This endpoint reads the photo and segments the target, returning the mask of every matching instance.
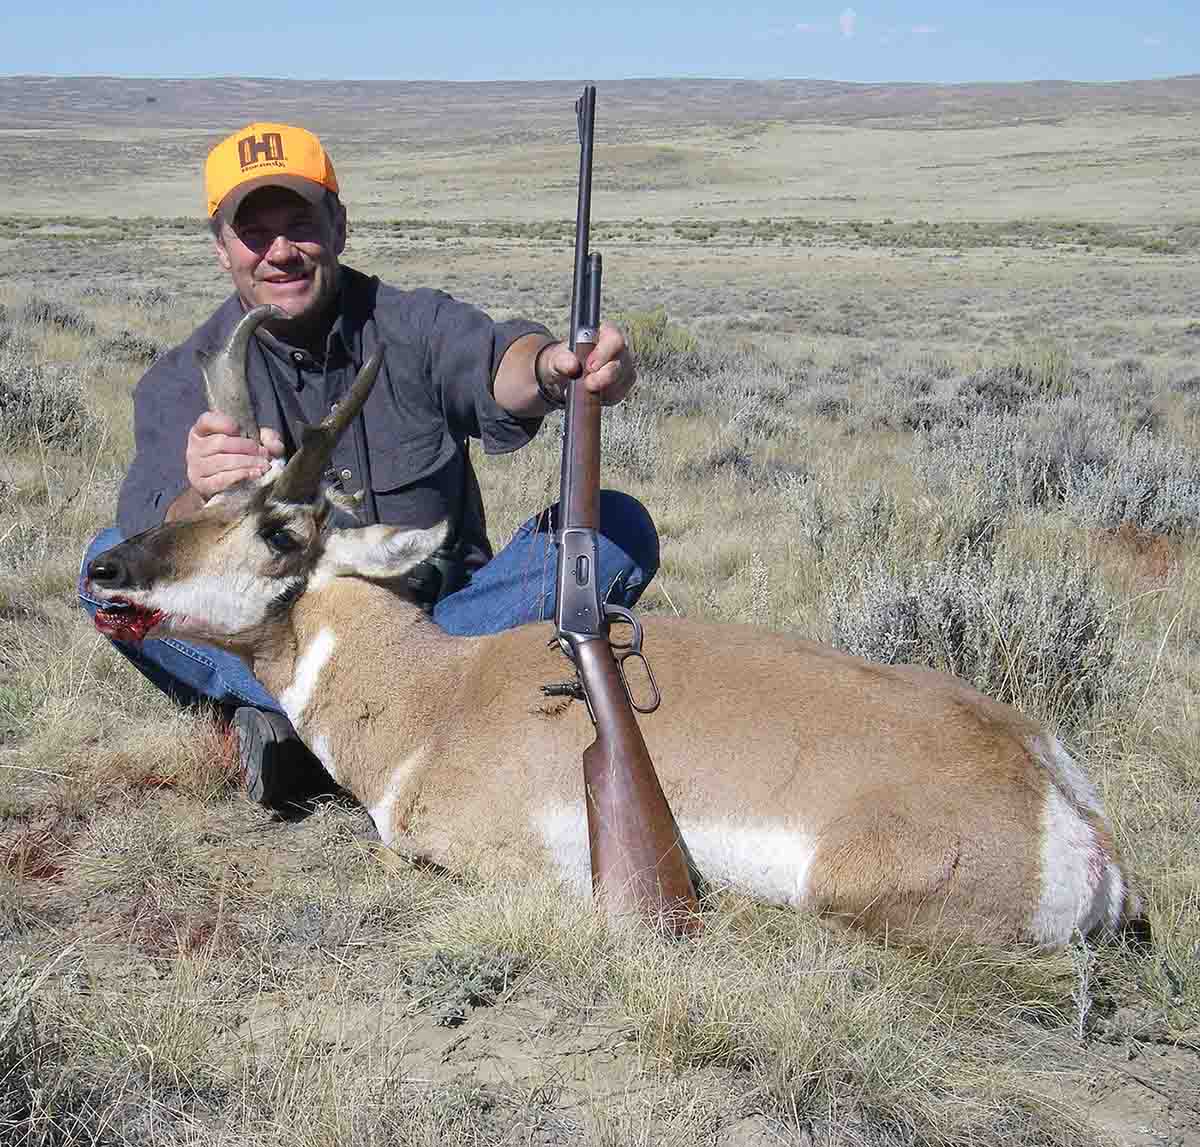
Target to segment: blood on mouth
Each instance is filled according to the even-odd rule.
[[[130,643],[140,643],[145,639],[147,634],[164,616],[161,610],[153,609],[145,609],[130,602],[118,599],[96,613],[94,620],[97,630],[115,640]]]

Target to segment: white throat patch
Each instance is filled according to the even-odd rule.
[[[169,615],[184,619],[199,619],[211,630],[230,635],[242,633],[264,621],[271,603],[281,594],[292,588],[300,580],[295,578],[281,579],[263,577],[236,571],[230,571],[218,574],[207,574],[186,578],[168,586],[153,589],[147,596],[149,604]]]

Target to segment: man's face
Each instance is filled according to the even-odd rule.
[[[218,261],[230,274],[237,292],[248,307],[266,304],[277,305],[295,319],[310,319],[321,315],[336,294],[338,283],[338,257],[343,251],[346,239],[345,212],[339,203],[335,216],[325,205],[313,205],[299,195],[283,187],[264,187],[246,197],[232,223],[224,220],[215,242]]]

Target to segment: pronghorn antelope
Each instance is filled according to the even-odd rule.
[[[915,667],[877,665],[795,637],[745,627],[648,616],[644,632],[666,703],[641,726],[697,872],[707,885],[728,885],[762,899],[929,944],[957,935],[981,942],[1060,946],[1077,933],[1113,932],[1139,921],[1139,902],[1122,871],[1096,791],[1064,747],[1037,723],[950,676]],[[507,879],[548,869],[582,890],[589,888],[588,841],[579,760],[594,731],[583,703],[543,697],[541,686],[563,678],[566,665],[543,623],[471,639],[448,635],[391,585],[439,545],[444,530],[377,526],[340,531],[329,526],[331,499],[320,480],[334,444],[366,398],[379,363],[365,366],[349,397],[320,427],[306,429],[302,446],[285,466],[219,494],[191,519],[162,524],[105,552],[88,566],[91,592],[107,604],[96,620],[102,630],[128,638],[170,635],[228,647],[247,661],[333,777],[367,808],[384,843],[425,863]],[[255,310],[218,361],[205,364],[211,405],[232,414],[257,439],[240,366],[249,327],[264,316]]]

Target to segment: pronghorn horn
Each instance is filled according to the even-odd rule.
[[[303,425],[300,446],[271,488],[271,498],[276,501],[295,502],[309,501],[316,494],[337,441],[362,407],[374,383],[383,359],[383,348],[379,347],[360,371],[346,398],[318,426]]]
[[[226,346],[213,355],[202,351],[196,353],[206,384],[210,409],[231,416],[238,424],[240,435],[259,442],[259,428],[252,409],[246,377],[246,356],[250,338],[261,323],[270,318],[287,319],[286,311],[272,305],[262,305],[252,309],[243,316],[234,329]]]

